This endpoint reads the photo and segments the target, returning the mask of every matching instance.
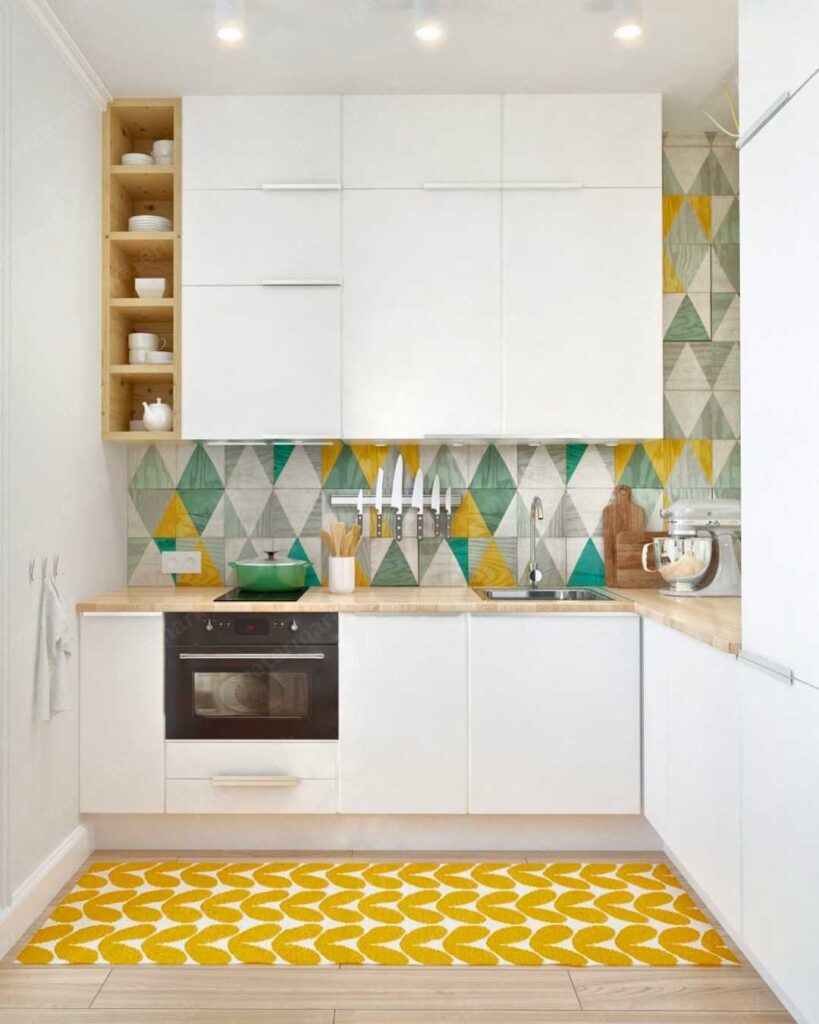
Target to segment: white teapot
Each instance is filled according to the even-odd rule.
[[[173,409],[160,398],[157,398],[155,402],[151,404],[143,402],[144,413],[143,418],[143,422],[147,431],[171,431],[173,428]]]

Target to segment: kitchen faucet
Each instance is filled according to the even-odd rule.
[[[536,586],[541,580],[543,575],[537,564],[536,547],[536,519],[543,520],[544,516],[542,502],[540,496],[535,496],[532,501],[530,508],[530,555],[528,571],[529,582],[532,586]]]

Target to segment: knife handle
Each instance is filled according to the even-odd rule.
[[[395,517],[395,539],[400,542],[402,539],[402,512],[396,512]]]
[[[440,513],[438,511],[433,512],[434,526],[434,535],[436,538],[440,537]]]
[[[383,529],[383,516],[381,512],[378,512],[376,516],[376,535],[379,539],[382,537]]]
[[[445,514],[445,536],[450,539],[451,536],[451,513],[446,512]]]
[[[417,536],[418,540],[422,540],[424,532],[423,519],[423,512],[419,511],[417,514]]]
[[[363,512],[359,512],[356,518],[358,527],[363,530]]]

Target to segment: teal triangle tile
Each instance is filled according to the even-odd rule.
[[[663,152],[662,161],[662,189],[663,195],[683,195],[685,193],[672,169],[669,161],[667,155]]]
[[[142,557],[148,546],[152,542],[150,538],[128,538],[127,545],[127,577],[129,581],[131,576],[138,565]]]
[[[295,445],[289,444],[277,444],[273,446],[273,477],[274,483],[278,480],[295,448]]]
[[[266,538],[279,537],[295,537],[295,531],[286,514],[275,491],[271,491],[265,505],[253,531],[253,536]]]
[[[164,460],[157,449],[155,445],[149,445],[144,456],[130,481],[130,487],[134,489],[164,489],[173,488],[174,482]]]
[[[515,482],[506,463],[495,445],[490,444],[483,455],[473,476],[470,487],[473,492],[477,489],[515,489]]]
[[[180,490],[223,488],[224,484],[217,470],[203,445],[197,444],[180,478],[178,486]]]
[[[153,535],[174,495],[174,491],[169,489],[138,489],[131,487],[129,491],[135,507],[149,534]]]
[[[225,536],[231,538],[241,538],[246,537],[246,530],[227,493],[224,495],[224,528]]]
[[[184,489],[180,487],[178,492],[180,499],[185,507],[197,532],[201,535],[210,519],[224,492],[221,488],[205,489]]]
[[[177,548],[177,542],[176,538],[168,537],[159,537],[153,538],[153,542],[160,552],[171,551],[175,551]]]
[[[468,538],[448,538],[447,542],[463,574],[465,582],[469,577],[468,552]]]
[[[618,482],[635,488],[662,488],[662,483],[652,463],[643,446],[638,444],[631,456]],[[681,435],[666,435],[670,437]]]
[[[411,568],[397,542],[393,540],[371,583],[372,586],[416,586],[417,582]]]
[[[308,567],[305,581],[307,586],[321,586],[321,581],[312,562],[308,556],[298,537],[293,543],[288,553],[289,558],[304,560],[308,562]]]
[[[568,483],[580,462],[588,446],[584,444],[575,443],[566,445],[566,482]]]
[[[442,444],[425,473],[425,480],[430,488],[435,476],[438,475],[441,489],[444,489],[449,486],[462,488],[467,486],[466,481],[459,467],[449,446]]]
[[[490,533],[495,534],[510,504],[517,493],[514,488],[477,488],[470,491],[473,499]]]
[[[352,449],[346,444],[342,449],[324,484],[325,489],[353,490],[362,489],[369,492],[369,484]],[[387,485],[387,475],[385,471],[385,489]]]
[[[593,541],[589,538],[576,564],[569,581],[569,586],[602,586],[605,582],[605,568],[599,552]]]
[[[707,341],[709,336],[700,316],[688,295],[685,295],[664,336],[664,340],[668,342],[699,341]]]

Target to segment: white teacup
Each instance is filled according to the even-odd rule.
[[[145,332],[135,332],[128,335],[129,350],[157,351],[164,348],[167,343],[165,338],[159,336],[158,334]]]
[[[155,160],[159,157],[173,157],[174,145],[173,140],[155,140],[152,149],[153,156]]]

